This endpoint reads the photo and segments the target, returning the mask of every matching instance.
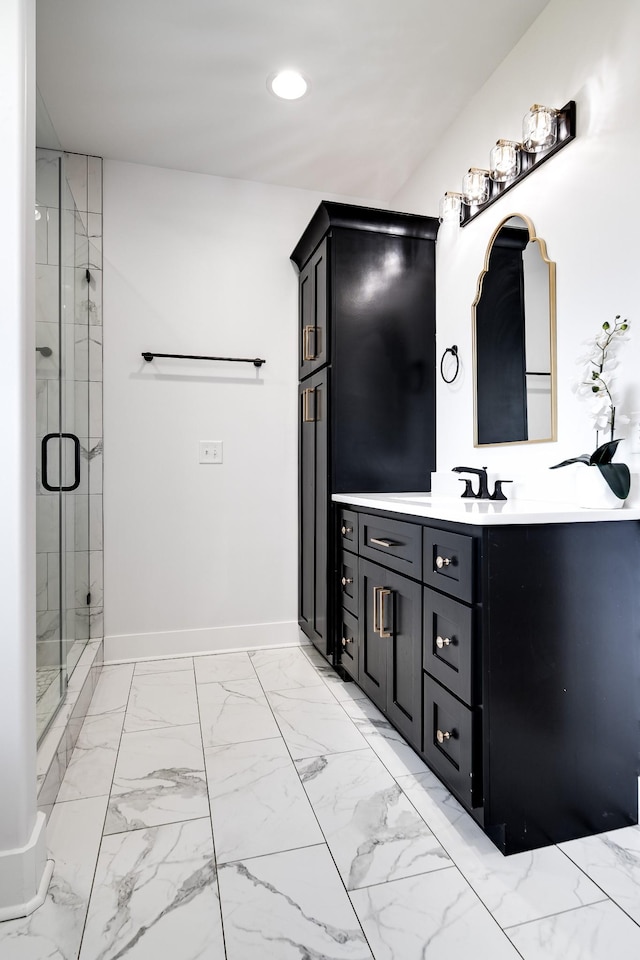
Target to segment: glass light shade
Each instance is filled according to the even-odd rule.
[[[497,182],[504,182],[512,179],[517,176],[520,171],[520,154],[521,146],[518,142],[501,139],[496,144],[491,151],[490,158],[490,175],[491,179]]]
[[[462,194],[454,192],[446,192],[440,202],[440,222],[460,222],[462,214]]]
[[[268,84],[272,92],[280,98],[290,100],[299,99],[307,92],[308,84],[304,77],[298,71],[290,70],[284,70],[269,78]]]
[[[531,153],[538,153],[554,145],[557,139],[557,110],[536,104],[535,103],[523,119],[523,149]]]
[[[489,171],[477,168],[470,168],[467,174],[464,176],[462,186],[462,196],[465,203],[472,205],[484,203],[488,200],[490,187],[489,184]]]

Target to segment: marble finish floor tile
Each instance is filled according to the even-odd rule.
[[[228,960],[365,960],[373,959],[335,867],[325,846],[321,845],[222,865],[219,869],[220,894]]]
[[[272,650],[259,650],[251,652],[250,657],[259,679],[265,691],[274,691],[319,685],[324,682],[310,661],[297,646]]]
[[[559,844],[560,849],[636,922],[640,924],[640,827],[637,825]]]
[[[280,732],[258,679],[202,684],[198,686],[198,699],[203,740],[205,747],[210,747],[233,743],[273,738],[279,736]]]
[[[603,900],[603,892],[554,845],[505,857],[432,773],[398,778],[399,784],[473,889],[503,928]]]
[[[113,960],[125,956],[130,960],[157,960],[164,957],[185,960],[224,960],[224,947],[210,821],[204,819],[172,824],[106,837],[102,843],[80,956],[80,960]]]
[[[279,738],[228,745],[206,749],[205,755],[212,822],[218,863],[222,863],[322,843],[324,839],[283,740]]]
[[[173,822],[206,817],[209,813],[202,743],[198,724],[123,734],[120,747],[108,809],[105,834],[110,834]]]
[[[134,675],[126,713],[124,726],[125,732],[131,732],[198,723],[198,707],[196,695],[195,679],[192,671],[184,671],[154,674]]]
[[[397,784],[373,752],[367,749],[298,761],[296,765],[333,857],[348,890],[450,867],[451,861],[432,833]]]
[[[98,853],[107,801],[107,796],[55,804],[47,826],[47,839],[50,855],[56,863],[45,902],[30,916],[17,920],[0,923],[0,956],[9,960],[76,960],[81,941]]]
[[[351,892],[350,897],[376,960],[462,960],[472,957],[476,960],[520,960],[518,953],[474,893],[454,867],[436,873],[401,879]]]
[[[417,754],[367,697],[342,701],[342,706],[368,744],[378,756],[393,777],[426,772],[428,768]]]
[[[281,731],[293,758],[297,760],[333,753],[362,749],[368,744],[347,716],[326,685],[317,686],[267,693],[268,698]]]
[[[605,901],[545,918],[537,921],[509,928],[506,932],[524,960],[636,960],[640,955],[640,928],[616,905],[610,901]]]
[[[67,801],[87,797],[109,795],[113,777],[124,719],[124,712],[100,714],[86,717],[81,729],[57,797],[57,801]]]
[[[196,682],[199,684],[203,683],[233,681],[238,680],[256,680],[257,676],[248,653],[243,651],[237,653],[219,654],[194,658]]]
[[[329,688],[338,701],[367,699],[367,695],[352,680],[343,680],[322,655],[312,646],[304,646],[300,648],[304,654],[310,661],[323,681]]]
[[[127,706],[134,670],[134,663],[103,667],[86,715],[95,715],[116,712],[124,712]]]
[[[150,674],[163,673],[171,673],[189,670],[193,670],[193,657],[183,657],[181,658],[174,658],[153,660],[139,661],[135,663],[135,676]]]

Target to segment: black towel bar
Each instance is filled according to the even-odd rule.
[[[142,357],[148,362],[152,361],[154,357],[202,360],[218,361],[241,362],[248,362],[259,368],[267,361],[260,358],[240,358],[212,356],[188,355],[148,352],[142,352]]]

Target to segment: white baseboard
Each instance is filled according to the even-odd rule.
[[[134,660],[190,656],[211,653],[232,652],[267,647],[300,646],[300,634],[297,622],[288,621],[275,623],[257,624],[127,635],[104,636],[104,664]]]
[[[23,847],[0,852],[0,922],[28,916],[44,902],[53,870],[53,862],[47,859],[45,832],[46,818],[42,812],[38,812],[29,842]]]

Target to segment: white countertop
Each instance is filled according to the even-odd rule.
[[[501,525],[640,520],[640,507],[626,505],[618,509],[588,509],[561,502],[551,502],[517,499],[496,502],[490,501],[478,501],[417,492],[413,493],[354,493],[333,495],[332,500],[339,503],[426,518],[484,526]]]

